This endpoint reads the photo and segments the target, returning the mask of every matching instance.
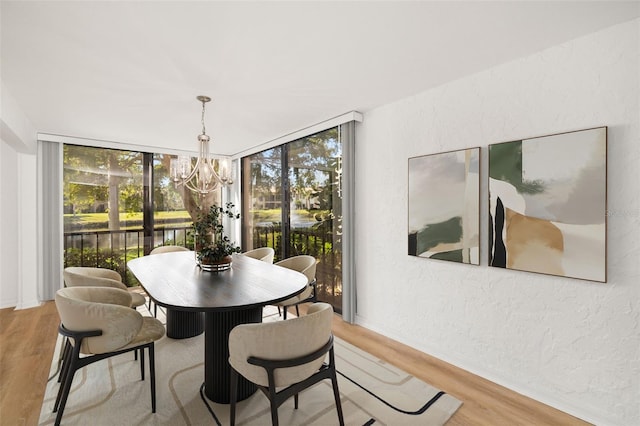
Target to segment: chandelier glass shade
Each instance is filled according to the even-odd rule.
[[[204,119],[205,109],[205,104],[212,99],[204,95],[196,97],[202,104],[202,134],[198,135],[199,149],[199,155],[194,165],[190,156],[181,156],[171,159],[170,166],[170,175],[176,186],[183,186],[188,189],[201,195],[205,195],[216,190],[222,186],[232,184],[233,182],[228,173],[229,169],[227,159],[215,158],[211,155],[209,147],[210,137],[206,135]]]

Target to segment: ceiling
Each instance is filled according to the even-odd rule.
[[[640,2],[557,1],[471,2],[323,1],[274,2],[170,1],[44,2],[3,0],[0,4],[1,26],[1,80],[38,132],[142,145],[163,149],[196,150],[200,124],[201,105],[195,96],[207,95],[213,98],[206,111],[206,128],[214,143],[212,150],[218,154],[231,155],[353,110],[363,112],[442,84],[639,16]]]

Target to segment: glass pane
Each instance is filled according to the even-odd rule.
[[[118,271],[124,277],[126,273],[126,257],[137,257],[140,250],[137,242],[143,226],[143,180],[142,167],[143,157],[142,153],[71,145],[64,145],[64,171],[63,175],[65,251],[65,266],[93,266],[109,268]],[[132,234],[136,243],[132,243],[131,238],[128,234]]]
[[[341,210],[341,201],[339,191],[339,175],[341,152],[338,127],[290,143],[288,147],[288,163],[290,225],[287,257],[303,254],[313,255],[318,261],[316,276],[317,281],[316,288],[318,300],[331,303],[337,312],[341,312],[342,281],[341,276],[341,240],[340,236]]]
[[[154,223],[154,247],[165,245],[177,245],[192,248],[192,238],[190,238],[190,233],[192,222],[191,216],[185,207],[181,192],[174,184],[170,176],[170,168],[171,160],[176,158],[175,156],[160,154],[155,154],[153,163],[154,189],[153,199]]]
[[[243,158],[243,183],[242,187],[243,205],[242,219],[243,250],[246,251],[254,248],[265,247],[272,247],[275,251],[274,262],[282,259],[283,253],[281,243],[282,197],[282,185],[281,148],[277,147]]]
[[[243,200],[243,251],[266,246],[276,249],[275,261],[301,254],[311,255],[319,259],[316,274],[318,299],[333,304],[335,312],[341,312],[342,299],[341,234],[342,205],[340,188],[341,146],[338,127],[244,158],[242,170],[243,176],[242,188]],[[283,228],[282,220],[283,209],[290,227]],[[287,169],[287,174],[282,173],[283,163]]]

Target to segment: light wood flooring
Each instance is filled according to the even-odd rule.
[[[463,370],[361,327],[345,323],[337,315],[334,321],[334,334],[385,361],[398,367],[462,400],[463,404],[446,426],[496,425],[584,425],[588,424],[562,412],[523,396]],[[10,308],[0,310],[0,425],[37,425],[49,369],[56,339],[59,320],[54,302],[46,302],[41,307],[17,311]]]

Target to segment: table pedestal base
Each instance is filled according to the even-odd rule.
[[[237,325],[248,323],[262,323],[262,307],[237,311],[205,312],[205,394],[207,398],[215,402],[228,404],[230,400],[230,366],[228,362],[229,354],[228,343],[230,331]],[[254,384],[239,376],[237,401],[244,400],[253,394],[258,388]]]
[[[167,308],[166,311],[166,334],[168,338],[181,339],[193,337],[203,333],[204,329],[204,313],[200,312],[183,311]]]

